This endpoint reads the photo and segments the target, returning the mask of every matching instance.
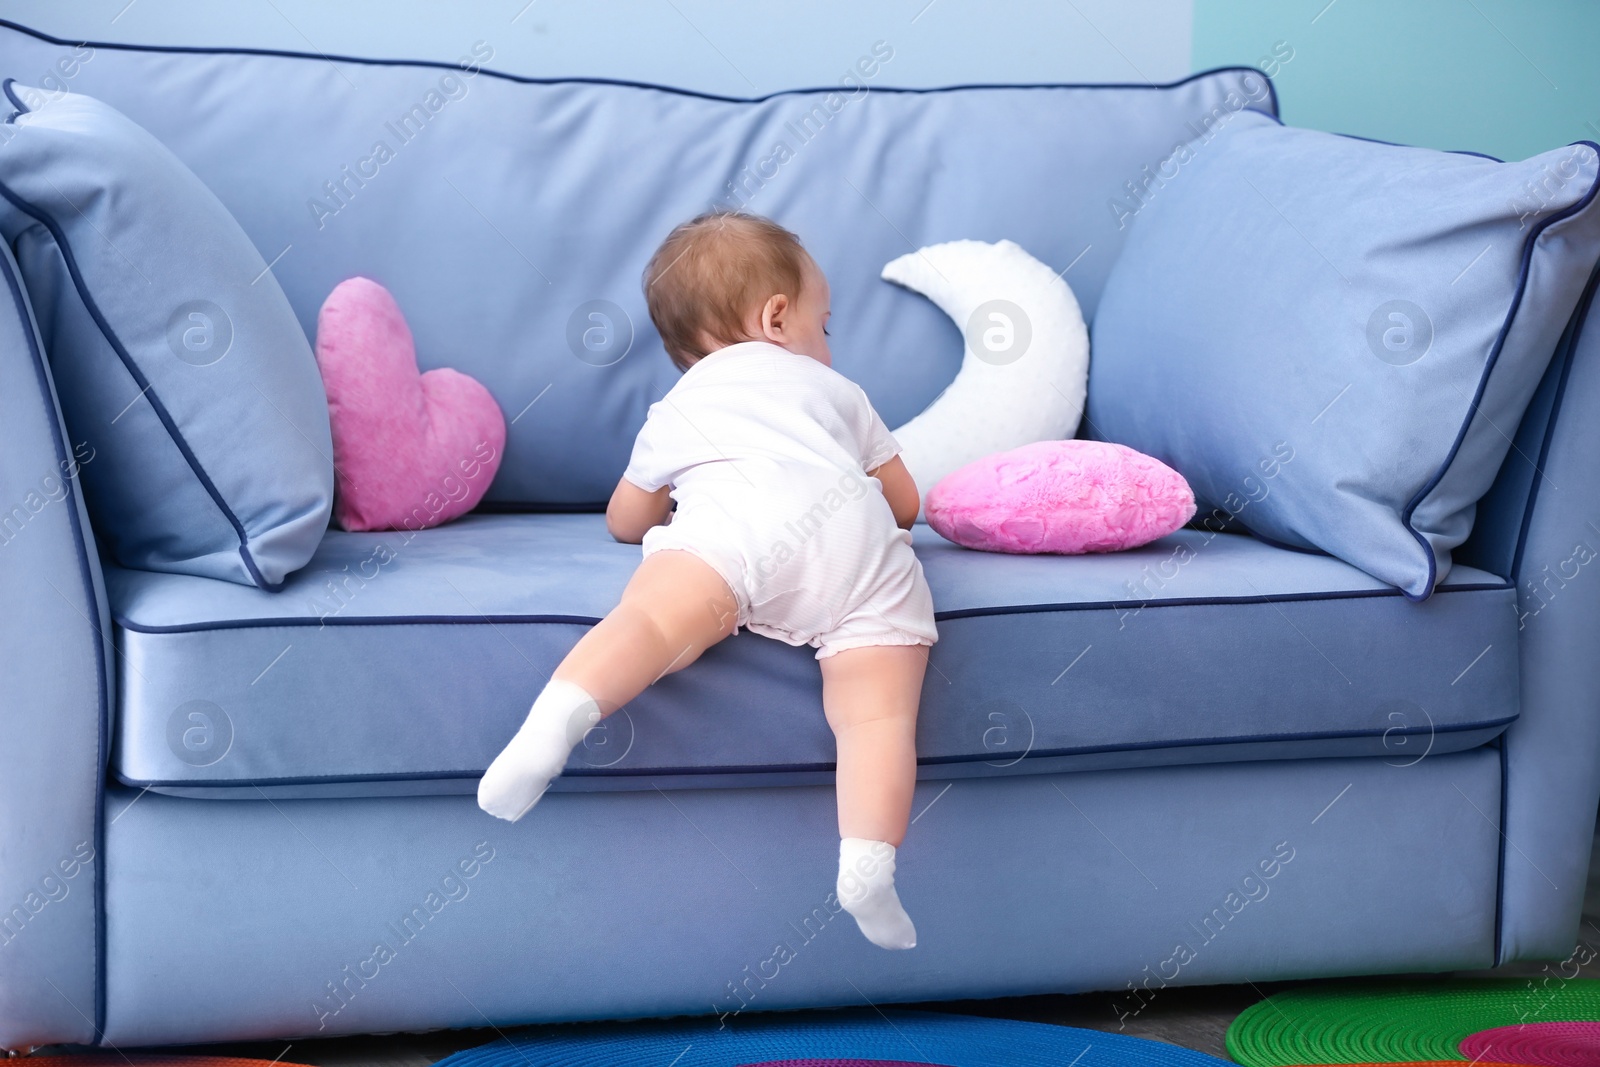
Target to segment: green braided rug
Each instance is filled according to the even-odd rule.
[[[1225,1037],[1230,1058],[1247,1067],[1442,1060],[1469,1061],[1458,1047],[1465,1037],[1485,1029],[1537,1022],[1600,1020],[1600,979],[1476,979],[1415,982],[1377,982],[1296,989],[1276,994],[1246,1009],[1232,1023]]]

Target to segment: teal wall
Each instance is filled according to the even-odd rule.
[[[1589,0],[1377,0],[1193,0],[1193,65],[1196,70],[1238,63],[1257,64],[1277,46],[1293,54],[1275,75],[1284,120],[1290,124],[1444,149],[1469,149],[1515,160],[1583,138],[1600,142],[1600,3]]]

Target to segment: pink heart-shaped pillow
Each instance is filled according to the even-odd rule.
[[[345,530],[421,529],[442,524],[471,510],[483,496],[498,470],[507,436],[504,415],[488,390],[474,378],[446,367],[419,374],[412,335],[396,302],[383,285],[357,276],[337,285],[319,311],[315,350],[329,404],[336,486],[334,520]]]
[[[1114,551],[1136,547],[1176,531],[1196,514],[1196,500],[1185,478],[1159,461],[1120,444],[1079,440],[1043,441],[985,457],[947,475],[930,490],[923,509],[929,525],[941,536],[967,548],[996,552],[1077,554]]]

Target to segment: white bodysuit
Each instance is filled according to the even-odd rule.
[[[931,597],[909,533],[898,526],[878,480],[867,476],[901,450],[859,386],[817,361],[765,342],[742,342],[701,357],[648,413],[623,477],[648,492],[669,484],[677,507],[669,524],[652,528],[643,537],[644,555],[670,548],[690,551],[718,572],[730,586],[738,606],[737,625],[790,644],[815,646],[818,660],[849,648],[871,645],[930,645],[937,640]]]

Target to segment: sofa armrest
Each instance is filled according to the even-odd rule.
[[[98,977],[103,939],[101,899],[102,808],[111,685],[110,634],[97,555],[75,476],[80,465],[94,460],[90,443],[73,444],[65,430],[29,303],[11,252],[0,243],[0,516],[0,722],[7,762],[0,780],[0,968],[0,1047],[13,1049],[58,1042],[93,1043],[100,1031],[103,1007]]]
[[[1520,715],[1503,737],[1502,853],[1497,961],[1563,958],[1572,952],[1578,932],[1600,789],[1600,314],[1589,316],[1600,275],[1596,269],[1492,491],[1480,507],[1478,528],[1459,559],[1509,577],[1517,584],[1521,678]]]

